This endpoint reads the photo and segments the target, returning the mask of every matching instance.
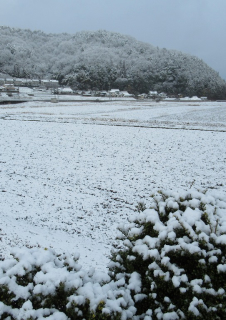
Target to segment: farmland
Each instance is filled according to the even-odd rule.
[[[106,267],[111,248],[115,240],[117,225],[126,223],[128,217],[132,216],[138,202],[144,202],[148,207],[148,199],[154,189],[184,189],[191,188],[204,189],[211,188],[221,193],[226,193],[226,104],[214,102],[180,103],[127,101],[123,102],[93,103],[84,102],[72,103],[56,103],[32,102],[15,105],[5,105],[0,107],[0,134],[1,138],[0,159],[0,177],[1,231],[0,254],[6,258],[12,246],[32,246],[51,247],[59,251],[79,252],[83,266],[92,266],[102,270]]]

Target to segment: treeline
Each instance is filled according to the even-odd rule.
[[[196,57],[176,51],[156,48],[151,45],[138,41],[131,37],[102,30],[95,32],[80,32],[73,35],[69,34],[46,34],[40,31],[34,31],[0,27],[0,71],[19,78],[53,78],[59,80],[61,84],[67,84],[78,89],[106,90],[116,88],[134,93],[146,93],[150,90],[164,91],[169,95],[182,94],[188,96],[206,96],[210,99],[226,99],[226,83],[217,73],[201,60]]]

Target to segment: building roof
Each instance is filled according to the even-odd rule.
[[[72,92],[74,91],[70,88],[63,88],[59,90],[62,92]]]
[[[121,91],[118,89],[111,89],[109,92],[113,93]]]

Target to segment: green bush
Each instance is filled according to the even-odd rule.
[[[126,282],[124,288],[129,289],[137,310],[135,319],[153,320],[158,319],[170,320],[177,319],[226,319],[226,260],[226,203],[217,195],[195,191],[175,193],[176,192],[158,192],[151,197],[151,208],[142,212],[131,218],[128,225],[120,227],[119,242],[119,248],[114,249],[109,267],[111,277],[116,281],[122,279]]]
[[[170,192],[158,192],[151,196],[151,208],[147,210],[144,203],[137,206],[138,213],[130,219],[128,225],[119,227],[118,244],[112,252],[111,261],[109,265],[109,274],[98,272],[93,269],[87,270],[82,269],[78,262],[79,255],[56,254],[53,250],[37,248],[13,248],[10,259],[0,260],[0,319],[33,320],[37,319],[62,320],[70,319],[83,320],[145,320],[206,319],[211,320],[226,319],[226,202],[218,195],[212,191],[204,193],[194,191]]]
[[[85,319],[90,320],[98,319],[96,320],[110,319],[119,320],[124,314],[124,318],[131,319],[136,310],[133,306],[133,301],[127,292],[121,289],[122,284],[120,281],[116,282],[111,281],[110,277],[105,273],[98,272],[93,269],[87,270],[83,270],[78,263],[78,255],[68,255],[64,254],[58,255],[52,250],[37,248],[12,249],[12,258],[0,262],[0,319],[11,319],[24,320],[43,319],[60,320],[73,319],[80,320]]]

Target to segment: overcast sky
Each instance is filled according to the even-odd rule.
[[[88,30],[93,31],[103,29],[132,36],[141,41],[147,42],[153,45],[161,48],[174,49],[197,56],[202,59],[225,79],[226,77],[226,0],[116,0],[112,1],[108,0],[0,0],[0,25],[35,30],[41,30],[48,33],[74,33],[84,30]]]

